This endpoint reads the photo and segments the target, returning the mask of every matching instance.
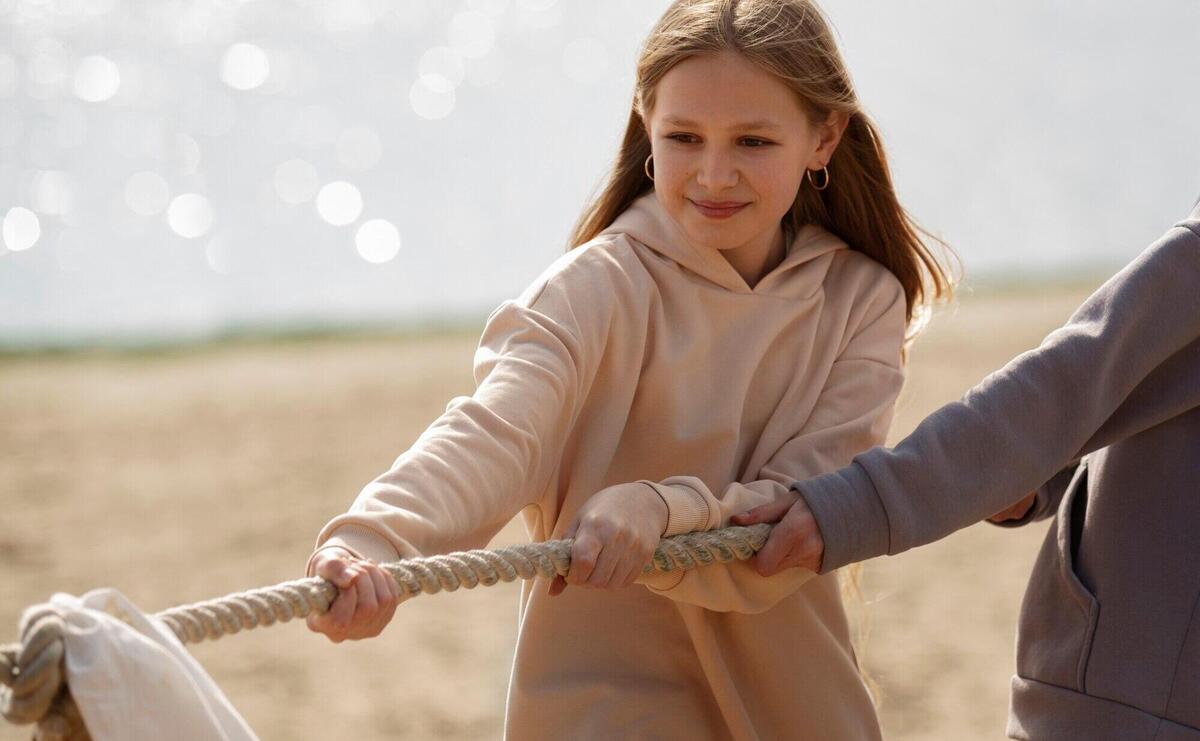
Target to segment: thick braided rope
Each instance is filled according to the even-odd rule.
[[[21,643],[0,647],[0,714],[12,724],[39,723],[37,738],[51,740],[88,738],[63,681],[62,620],[48,604],[27,611],[19,630]],[[400,586],[401,601],[420,594],[494,585],[500,582],[565,575],[570,568],[571,539],[514,545],[494,550],[475,550],[382,564]],[[164,622],[183,643],[191,643],[325,612],[337,594],[337,587],[320,577],[310,577],[166,610],[153,616]],[[749,558],[765,544],[771,525],[763,524],[678,535],[661,540],[645,573],[692,569],[701,566]]]
[[[401,601],[422,593],[428,594],[513,581],[566,574],[570,566],[571,539],[520,544],[493,550],[484,549],[403,560],[382,565],[399,584]],[[325,613],[338,591],[331,583],[317,576],[162,611],[156,615],[186,644],[310,615]],[[771,526],[766,524],[683,534],[661,540],[644,572],[686,570],[705,565],[749,558],[765,543]]]

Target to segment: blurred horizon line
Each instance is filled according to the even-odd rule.
[[[412,313],[397,317],[365,316],[354,318],[334,318],[319,314],[298,314],[273,320],[230,320],[192,329],[165,327],[100,332],[81,330],[32,333],[22,336],[0,334],[0,360],[47,355],[100,354],[165,354],[232,345],[281,344],[324,341],[397,339],[408,340],[478,333],[482,329],[487,317],[504,299],[467,309],[440,310],[432,313]],[[1013,296],[1056,290],[1069,291],[1096,287],[1120,269],[1124,263],[1092,264],[1050,276],[1043,271],[997,270],[967,276],[957,287],[954,301]]]

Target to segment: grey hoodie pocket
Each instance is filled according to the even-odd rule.
[[[1075,548],[1072,541],[1072,516],[1079,498],[1087,496],[1086,464],[1081,464],[1063,497],[1055,521],[1048,532],[1037,560],[1022,604],[1017,644],[1017,672],[1021,676],[1086,693],[1085,674],[1100,607],[1095,597],[1079,578],[1074,569]]]
[[[1175,671],[1166,712],[1168,718],[1200,729],[1200,594],[1194,605],[1188,630],[1187,630]]]

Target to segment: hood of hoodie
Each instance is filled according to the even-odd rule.
[[[624,211],[599,235],[624,234],[678,264],[687,270],[712,283],[737,293],[772,293],[776,287],[786,284],[788,275],[794,273],[802,265],[831,252],[848,248],[844,242],[818,225],[805,225],[790,239],[784,259],[752,288],[718,250],[693,244],[662,206],[652,190],[637,199]]]

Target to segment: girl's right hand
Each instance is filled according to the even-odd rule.
[[[820,573],[824,552],[824,540],[815,519],[804,498],[792,488],[782,498],[735,515],[731,519],[732,524],[740,526],[776,522],[769,535],[766,544],[751,558],[751,562],[761,576],[772,576],[788,568],[801,567]]]
[[[379,635],[391,619],[398,604],[399,589],[394,579],[375,562],[358,558],[343,548],[328,548],[318,553],[314,565],[315,575],[327,579],[339,588],[339,593],[327,612],[320,615],[310,614],[306,621],[310,630],[323,634],[336,644],[346,640],[359,640]]]

